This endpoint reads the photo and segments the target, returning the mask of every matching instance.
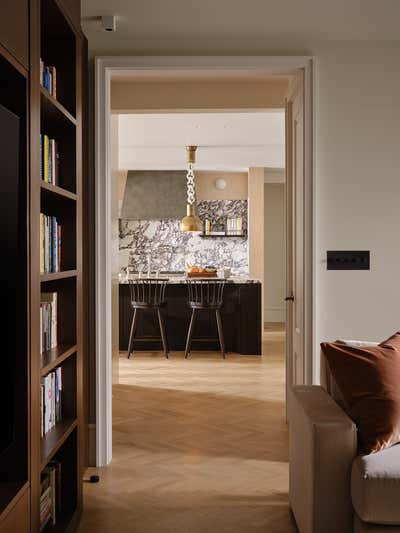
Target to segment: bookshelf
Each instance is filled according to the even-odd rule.
[[[48,520],[43,532],[73,531],[78,521],[82,506],[82,474],[84,453],[83,396],[83,373],[84,365],[82,315],[83,296],[82,287],[82,130],[82,74],[84,39],[71,22],[61,0],[34,0],[35,10],[32,16],[40,22],[31,36],[32,76],[31,95],[31,108],[35,110],[35,119],[31,125],[31,224],[32,228],[31,249],[31,401],[31,434],[33,459],[31,469],[31,531],[39,531],[47,516]],[[55,159],[50,160],[43,144],[44,135],[57,143],[57,180],[54,171]],[[43,84],[42,74],[47,65],[54,74],[52,95]],[[44,314],[46,320],[38,318],[38,309],[49,299],[54,298]],[[47,220],[47,241],[43,237],[40,214]],[[44,250],[52,266],[44,268],[41,259]],[[50,334],[51,347],[43,345],[43,337]],[[48,412],[52,422],[45,427],[45,417]],[[46,495],[47,484],[51,485],[51,496]],[[53,500],[57,503],[51,512],[48,508]],[[53,478],[49,472],[56,470]],[[48,392],[53,399],[48,401]]]
[[[83,239],[88,240],[89,232],[82,229],[82,212],[87,217],[86,203],[88,188],[82,145],[87,145],[83,99],[86,92],[87,43],[80,27],[80,0],[13,0],[0,4],[0,79],[0,132],[3,149],[0,153],[1,222],[9,231],[3,233],[3,249],[12,250],[3,260],[8,318],[2,325],[6,348],[3,357],[0,389],[6,410],[0,437],[0,533],[39,533],[41,516],[50,515],[48,503],[54,504],[51,517],[42,530],[48,533],[76,531],[82,507],[82,475],[86,457],[85,393],[84,380],[87,313],[83,313],[83,305],[87,306],[86,289],[89,277],[84,268],[88,263],[88,256],[83,256]],[[41,214],[45,215],[49,239],[46,269],[42,268],[41,253],[43,242]],[[44,65],[50,68],[53,83],[49,90],[41,83]],[[47,406],[45,426],[43,415],[44,385],[54,399]],[[47,158],[46,181],[43,174],[44,152],[43,135],[47,136]],[[4,241],[6,235],[16,238]]]

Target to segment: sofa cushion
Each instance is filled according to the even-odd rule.
[[[400,333],[398,333],[377,346],[358,347],[335,343],[322,343],[321,347],[326,357],[331,372],[341,392],[348,407],[347,411],[358,427],[360,448],[365,453],[377,452],[400,441]]]
[[[400,444],[373,454],[360,456],[353,461],[351,477],[351,493],[353,506],[360,519],[365,522],[387,525],[400,525]]]

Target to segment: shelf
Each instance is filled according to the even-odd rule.
[[[67,418],[58,423],[55,427],[45,434],[41,441],[41,471],[53,457],[53,456],[64,443],[72,432],[77,426],[77,419],[69,419]]]
[[[43,364],[41,370],[41,376],[45,376],[52,370],[58,366],[69,357],[74,354],[77,350],[77,345],[60,345],[56,347],[45,352],[41,355]]]
[[[50,93],[42,86],[40,87],[41,99],[41,105],[46,111],[49,116],[54,115],[62,114],[70,123],[76,126],[77,122],[75,118],[57,99],[50,95]]]
[[[16,481],[12,482],[6,482],[0,483],[0,513],[6,513],[15,503],[27,489],[29,487],[29,483],[26,481]]]
[[[224,234],[220,235],[210,234],[201,233],[200,236],[200,237],[205,238],[247,238],[247,233],[239,234]]]
[[[45,182],[41,180],[40,185],[41,189],[45,191],[64,198],[75,201],[77,200],[77,196],[76,194],[56,185]]]
[[[54,281],[62,279],[70,278],[75,277],[77,276],[78,272],[77,270],[66,270],[68,271],[64,271],[52,273],[43,273],[40,275],[40,279],[42,283],[45,282]]]

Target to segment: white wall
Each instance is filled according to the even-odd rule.
[[[356,45],[331,45],[322,50],[317,56],[315,94],[315,226],[316,238],[315,259],[316,341],[341,337],[380,340],[399,329],[400,269],[400,248],[399,243],[400,221],[400,108],[398,96],[400,92],[400,44],[368,44]],[[327,271],[325,260],[328,249],[371,249],[371,271]]]
[[[285,292],[285,188],[283,183],[266,183],[264,186],[264,322],[285,322],[285,306],[284,302]]]

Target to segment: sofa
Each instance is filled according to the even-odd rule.
[[[289,491],[290,505],[300,533],[400,533],[400,443],[379,452],[367,455],[358,455],[357,427],[344,410],[344,402],[327,365],[323,354],[321,352],[321,386],[294,386],[289,393],[289,431],[290,435],[289,454],[290,458]],[[360,346],[373,344],[353,341],[342,341],[353,345]]]

